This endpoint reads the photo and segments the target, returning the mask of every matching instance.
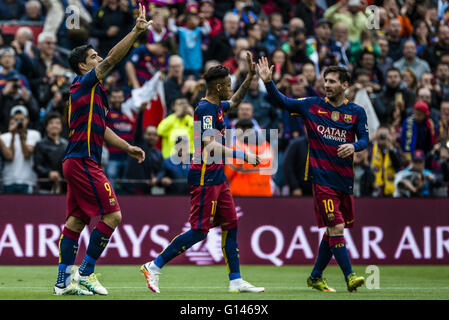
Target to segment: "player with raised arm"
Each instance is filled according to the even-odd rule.
[[[63,163],[63,173],[67,183],[67,199],[66,220],[59,244],[59,260],[58,275],[54,290],[54,295],[89,295],[96,294],[107,295],[107,291],[99,282],[94,271],[96,262],[105,248],[115,228],[120,224],[122,216],[119,205],[113,189],[101,168],[101,158],[103,142],[125,151],[128,155],[137,159],[141,163],[145,158],[145,153],[141,148],[130,145],[106,126],[106,115],[109,109],[105,90],[101,81],[108,73],[127,53],[140,34],[148,29],[152,22],[146,20],[144,7],[139,4],[139,14],[134,29],[115,46],[111,49],[106,58],[102,59],[90,45],[83,45],[72,50],[69,59],[70,66],[77,74],[71,86],[70,91],[68,116],[69,134],[69,143]],[[76,258],[80,234],[85,226],[89,224],[92,217],[102,215],[100,220],[91,234],[85,257],[80,267],[76,272],[72,284],[71,277],[71,270]],[[87,290],[82,289],[79,285],[84,286]]]
[[[222,232],[222,250],[228,269],[229,283],[229,292],[263,292],[264,288],[254,286],[242,279],[240,273],[239,258],[237,238],[237,217],[234,202],[224,173],[223,156],[228,157],[238,158],[257,166],[261,160],[255,155],[233,150],[216,141],[214,137],[216,133],[221,134],[225,128],[224,113],[238,106],[247,92],[252,79],[256,72],[256,66],[252,59],[252,54],[247,52],[248,73],[245,80],[237,91],[232,96],[231,81],[228,69],[220,65],[209,69],[204,76],[207,87],[206,97],[199,102],[194,114],[195,125],[194,130],[195,140],[201,139],[200,146],[195,146],[195,154],[190,166],[188,178],[191,199],[190,214],[189,220],[191,229],[175,237],[169,245],[156,259],[141,266],[141,270],[145,276],[149,289],[156,293],[160,293],[158,285],[160,269],[171,260],[197,243],[205,239],[210,228],[221,226]],[[209,161],[219,154],[219,161]]]
[[[273,66],[269,67],[267,58],[263,57],[258,62],[259,74],[265,85],[268,93],[278,106],[287,110],[292,116],[301,116],[305,123],[309,144],[305,174],[305,180],[310,179],[313,187],[313,195],[316,219],[319,227],[326,227],[326,231],[321,242],[313,271],[307,281],[307,285],[318,290],[328,292],[335,292],[335,289],[328,287],[327,281],[321,276],[333,255],[342,270],[347,284],[347,288],[351,293],[364,284],[365,279],[355,274],[352,269],[344,238],[344,228],[351,228],[354,224],[354,216],[353,185],[354,181],[353,164],[353,153],[367,148],[369,142],[367,121],[367,117],[363,108],[346,100],[344,92],[348,87],[350,79],[349,72],[344,68],[336,66],[330,66],[324,72],[325,98],[315,97],[310,98],[292,99],[286,97],[279,92],[272,80]]]

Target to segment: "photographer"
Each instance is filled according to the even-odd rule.
[[[431,191],[436,181],[435,175],[429,170],[425,169],[425,158],[423,150],[416,150],[413,154],[411,165],[407,168],[397,173],[395,177],[395,190],[393,196],[395,197],[425,197],[431,195]]]
[[[2,174],[5,193],[32,193],[36,180],[36,175],[33,170],[33,159],[32,155],[36,144],[41,138],[40,132],[27,128],[29,123],[28,111],[23,105],[17,105],[11,109],[8,132],[4,133],[0,137],[2,141],[2,152],[5,162]]]
[[[34,153],[34,169],[39,178],[45,178],[51,180],[47,182],[39,182],[39,189],[40,193],[51,193],[60,194],[65,188],[62,182],[63,177],[62,172],[62,163],[68,143],[68,141],[61,137],[63,122],[62,118],[58,112],[50,112],[45,116],[44,127],[47,135],[40,141],[36,145]]]
[[[4,132],[8,130],[8,126],[10,113],[13,107],[17,105],[23,105],[27,110],[27,116],[29,116],[30,126],[32,128],[36,128],[38,123],[39,111],[38,105],[36,101],[29,90],[22,84],[20,75],[15,71],[10,71],[6,76],[6,85],[0,93],[0,106],[2,106],[0,112],[0,132]]]

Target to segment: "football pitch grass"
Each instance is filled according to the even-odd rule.
[[[96,266],[96,272],[101,273],[99,280],[110,291],[108,296],[53,296],[53,287],[57,274],[57,266],[0,266],[0,300],[77,300],[81,299],[92,300],[236,300],[335,300],[400,300],[449,299],[449,266],[379,266],[379,289],[369,289],[365,286],[354,293],[348,293],[340,268],[334,265],[328,267],[324,274],[330,286],[336,289],[337,293],[322,293],[307,287],[306,280],[313,266],[240,266],[243,278],[255,285],[265,287],[265,292],[260,294],[232,294],[227,292],[228,283],[225,266],[191,266],[169,265],[164,268],[159,283],[161,294],[155,294],[148,289],[144,278],[137,265],[129,266]],[[369,278],[370,274],[365,274],[366,266],[353,266],[354,272]]]

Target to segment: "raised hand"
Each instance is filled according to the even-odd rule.
[[[248,67],[248,76],[250,76],[252,80],[252,78],[256,73],[256,63],[253,62],[253,57],[251,52],[249,51],[248,50],[246,56]]]
[[[153,22],[152,20],[148,21],[146,19],[146,10],[144,6],[143,7],[141,3],[139,3],[139,15],[136,20],[136,22],[135,29],[140,32],[146,31],[148,28]]]
[[[259,75],[263,82],[268,82],[272,80],[272,76],[274,65],[269,66],[268,59],[265,57],[261,57],[259,60],[257,65],[259,70]]]

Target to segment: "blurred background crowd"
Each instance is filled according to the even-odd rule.
[[[205,93],[205,84],[201,76],[211,66],[222,64],[230,69],[233,89],[237,89],[247,74],[245,52],[250,49],[255,60],[265,55],[275,67],[273,77],[278,89],[292,98],[324,96],[322,72],[329,65],[346,66],[353,76],[346,97],[365,108],[369,118],[370,148],[355,155],[354,174],[355,178],[354,193],[357,197],[447,197],[449,177],[449,6],[447,0],[258,0],[186,0],[141,0],[154,23],[103,82],[108,92],[110,108],[107,125],[124,139],[143,148],[147,156],[142,166],[121,151],[105,145],[101,164],[118,194],[187,194],[187,174],[193,149],[193,109]],[[138,9],[138,0],[0,0],[0,123],[1,193],[26,193],[55,194],[64,193],[66,188],[62,173],[62,161],[67,143],[67,109],[70,85],[74,75],[68,65],[69,51],[80,44],[91,43],[102,57],[133,27]],[[262,152],[266,160],[259,171],[245,164],[235,163],[225,166],[233,195],[252,196],[311,196],[311,185],[304,180],[308,148],[303,122],[272,104],[260,79],[255,77],[244,100],[237,109],[226,116],[227,127],[238,132],[232,144],[237,148]],[[244,135],[249,130],[258,133],[258,146],[253,145]],[[278,129],[275,137],[262,133],[264,129]],[[184,160],[174,162],[173,154]]]

